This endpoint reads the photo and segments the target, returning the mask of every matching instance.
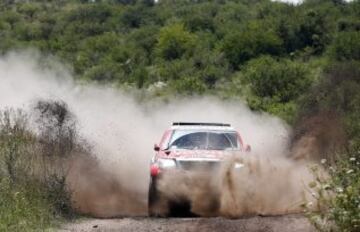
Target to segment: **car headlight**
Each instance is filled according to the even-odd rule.
[[[164,168],[171,168],[176,167],[176,163],[175,160],[171,159],[159,159],[158,161],[159,167]]]
[[[244,167],[244,164],[237,162],[234,163],[234,168],[236,169],[240,169]]]

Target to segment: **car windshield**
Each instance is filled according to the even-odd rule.
[[[202,150],[235,150],[239,149],[239,145],[237,137],[237,133],[234,131],[212,131],[206,130],[208,131],[202,130],[174,130],[169,143],[168,149],[179,149]]]

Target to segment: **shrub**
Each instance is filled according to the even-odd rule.
[[[249,28],[239,31],[230,32],[230,33],[226,35],[221,44],[221,49],[225,54],[231,64],[232,64],[233,68],[237,69],[239,65],[262,54],[277,55],[282,53],[282,41],[273,30],[267,28],[263,25],[259,23],[254,23],[249,26]]]
[[[194,77],[183,77],[183,78],[176,80],[171,83],[176,92],[183,94],[191,95],[196,94],[200,94],[205,92],[206,88],[205,84],[198,78]]]
[[[55,101],[39,101],[34,107],[33,116],[36,127],[36,134],[29,127],[29,116],[22,111],[9,109],[0,111],[0,230],[22,231],[43,230],[53,225],[56,217],[73,218],[75,214],[71,204],[71,194],[66,185],[66,175],[67,169],[66,160],[76,154],[84,153],[77,139],[75,120],[64,103]]]
[[[11,230],[14,231],[42,229],[48,227],[51,223],[51,207],[44,197],[43,190],[36,180],[31,177],[35,170],[30,162],[34,157],[34,137],[27,129],[27,116],[20,111],[8,110],[0,113],[0,230],[5,231]]]
[[[180,58],[186,53],[191,51],[191,49],[195,47],[196,37],[195,35],[187,31],[182,24],[174,24],[162,28],[160,31],[156,48],[158,53],[163,59],[170,60]]]
[[[324,180],[320,178],[319,193],[319,207],[324,210],[318,212],[308,213],[309,217],[319,230],[324,231],[349,231],[347,232],[359,231],[360,227],[360,126],[360,121],[359,117],[360,109],[360,70],[358,62],[353,61],[351,62],[330,64],[325,70],[322,77],[319,81],[316,86],[312,87],[303,99],[300,105],[300,117],[306,117],[310,115],[315,115],[320,112],[335,112],[344,124],[347,133],[348,143],[347,151],[336,155],[333,162],[326,161],[326,170],[330,176]]]
[[[335,163],[326,166],[326,170],[328,170],[329,178],[325,179],[319,179],[318,192],[319,199],[318,197],[319,206],[317,206],[323,210],[316,212],[307,212],[310,219],[319,231],[337,231],[352,232],[359,231],[360,227],[360,150],[355,150],[355,149],[346,154],[339,155]]]
[[[318,54],[321,53],[328,44],[330,39],[329,36],[331,29],[331,21],[326,18],[329,12],[335,8],[328,8],[325,3],[323,6],[316,7],[312,7],[313,9],[307,10],[301,15],[299,19],[297,19],[300,23],[295,31],[296,37],[300,39],[298,41],[299,43],[298,49],[302,48],[309,47],[313,52]],[[335,15],[337,13],[333,12],[331,13]]]
[[[301,111],[299,116],[302,117],[308,115],[312,115],[322,111],[335,112],[341,116],[346,128],[347,133],[351,143],[356,143],[356,141],[360,141],[360,125],[359,121],[360,107],[360,67],[358,62],[352,61],[354,62],[338,63],[330,64],[324,70],[322,78],[318,81],[317,85],[313,86],[308,93],[303,96],[300,104]]]
[[[136,5],[134,6],[128,6],[125,10],[121,16],[121,22],[126,26],[132,28],[137,28],[141,26],[141,24],[144,24],[146,19],[145,20],[144,16],[146,13],[146,11],[144,11],[143,7]]]
[[[348,32],[342,32],[338,34],[330,48],[330,53],[331,57],[338,61],[351,60],[360,60],[360,31],[352,31]]]
[[[252,60],[246,65],[243,73],[245,82],[249,84],[251,89],[256,96],[263,98],[270,98],[277,102],[285,103],[295,99],[305,90],[306,90],[311,82],[309,70],[303,64],[284,59],[278,60],[268,56],[264,56],[257,59]]]

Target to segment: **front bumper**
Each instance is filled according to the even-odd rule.
[[[180,158],[176,159],[160,159],[156,161],[152,162],[151,166],[150,167],[150,173],[152,177],[157,177],[155,176],[161,175],[161,173],[169,171],[174,170],[182,172],[182,171],[201,172],[213,172],[219,169],[219,168],[221,164],[221,160],[219,159],[183,159]]]

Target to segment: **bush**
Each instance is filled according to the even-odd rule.
[[[325,180],[319,180],[318,192],[319,198],[318,200],[319,206],[322,210],[314,213],[309,211],[308,214],[309,218],[320,231],[334,231],[355,232],[360,230],[360,154],[360,150],[353,150],[346,154],[339,155],[335,163],[325,166],[330,176],[331,177]]]
[[[195,35],[185,30],[184,26],[181,24],[174,24],[161,28],[156,48],[158,53],[163,59],[170,60],[181,58],[185,53],[189,53],[195,47],[196,37]]]
[[[17,112],[9,110],[0,113],[0,230],[5,231],[11,230],[14,231],[29,231],[37,229],[43,229],[49,226],[52,222],[51,209],[43,193],[38,181],[32,178],[32,175],[35,171],[30,161],[34,158],[35,154],[33,150],[34,138],[32,134],[27,131],[27,116],[21,112]]]
[[[322,77],[319,81],[316,86],[312,87],[302,100],[300,106],[300,117],[307,117],[318,114],[320,112],[333,112],[338,116],[345,127],[348,142],[346,151],[326,161],[326,169],[329,175],[326,179],[319,179],[320,185],[318,189],[319,194],[319,207],[323,210],[313,213],[308,213],[309,217],[319,230],[324,231],[344,231],[353,232],[360,230],[360,129],[360,70],[358,62],[353,61],[351,62],[330,64],[325,70]]]
[[[206,86],[205,85],[199,78],[193,77],[184,77],[175,81],[171,82],[171,85],[175,91],[179,93],[189,95],[205,93],[203,92],[206,90]]]
[[[66,160],[75,154],[84,153],[77,141],[77,133],[74,119],[64,103],[53,101],[39,101],[34,107],[33,115],[37,133],[29,129],[29,116],[22,111],[9,109],[0,112],[0,231],[34,231],[43,230],[53,225],[58,218],[72,218],[76,215],[71,205],[71,192],[67,189],[66,182],[67,165]]]
[[[245,66],[243,74],[244,81],[249,84],[251,89],[255,95],[261,98],[270,98],[276,102],[285,103],[295,99],[309,87],[311,80],[309,71],[304,64],[284,59],[276,60],[268,56],[264,56],[257,59],[252,60]]]
[[[309,115],[313,115],[319,112],[334,112],[341,116],[346,128],[350,143],[358,143],[355,141],[360,141],[360,121],[358,116],[360,113],[360,67],[359,62],[352,61],[354,62],[338,63],[330,64],[325,69],[322,77],[316,85],[312,87],[308,93],[303,96],[300,104],[301,111],[299,116],[302,117]]]
[[[331,26],[332,21],[326,18],[330,11],[335,11],[337,8],[327,7],[326,3],[322,6],[313,6],[312,9],[307,10],[301,15],[299,19],[297,19],[300,23],[295,31],[295,34],[298,39],[299,44],[298,48],[302,48],[309,47],[316,54],[320,54],[328,44],[330,40],[330,36]],[[330,12],[335,15],[336,15],[336,12]]]
[[[349,32],[342,32],[338,34],[330,48],[330,54],[332,58],[339,61],[350,60],[360,60],[360,31],[353,31]]]
[[[231,87],[227,87],[230,93],[234,92],[236,93],[231,95],[241,95],[246,99],[249,106],[252,110],[269,112],[270,113],[278,116],[290,123],[293,122],[297,110],[297,106],[296,102],[309,87],[313,80],[313,75],[308,66],[297,61],[293,61],[286,59],[281,59],[277,60],[269,56],[262,56],[248,62],[232,79]]]
[[[282,41],[273,30],[266,28],[266,26],[259,23],[253,23],[248,28],[241,31],[237,31],[231,32],[225,36],[223,40],[221,45],[221,49],[225,54],[231,64],[232,64],[233,68],[237,69],[239,65],[262,54],[277,55],[282,54]]]

